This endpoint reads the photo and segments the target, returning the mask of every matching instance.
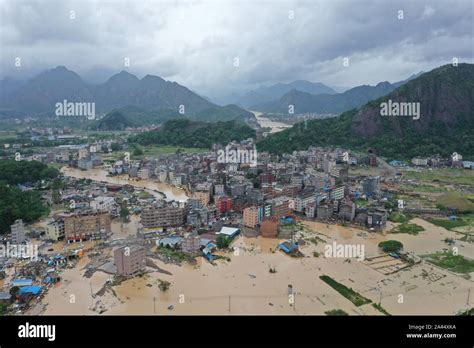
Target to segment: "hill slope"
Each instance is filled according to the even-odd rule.
[[[292,90],[296,90],[316,95],[325,93],[326,94],[335,94],[336,92],[331,88],[319,82],[314,83],[304,80],[299,80],[289,83],[280,83],[269,86],[262,86],[254,90],[247,92],[236,101],[236,104],[247,108],[251,108],[251,106],[279,99],[284,95]]]
[[[412,80],[385,96],[368,103],[359,110],[353,109],[335,118],[309,121],[297,124],[291,128],[269,136],[258,144],[259,149],[277,153],[288,152],[299,149],[305,149],[312,145],[318,146],[337,145],[355,149],[364,149],[373,148],[379,155],[391,158],[408,159],[415,156],[437,154],[446,155],[456,151],[468,158],[474,156],[474,138],[472,134],[474,130],[474,64],[460,64],[456,67],[446,65],[433,70]],[[421,117],[415,121],[413,117],[395,116],[381,116],[381,104],[390,101],[395,102],[420,102]]]
[[[142,145],[149,145],[153,144],[166,145],[177,145],[187,147],[209,148],[215,143],[226,144],[234,140],[240,141],[251,137],[255,137],[255,131],[247,125],[234,121],[220,122],[212,123],[193,121],[186,119],[180,120],[171,120],[166,122],[159,130],[155,130],[138,134],[130,137],[128,141],[138,143]]]
[[[88,85],[75,73],[62,66],[44,72],[26,83],[12,93],[0,97],[0,110],[20,112],[26,115],[41,115],[54,116],[55,104],[64,100],[71,102],[95,102],[96,113],[106,113],[116,109],[131,106],[137,107],[147,110],[169,110],[177,113],[182,108],[186,117],[195,118],[201,120],[222,120],[235,119],[244,120],[248,118],[254,118],[252,114],[236,106],[221,107],[212,103],[178,83],[167,81],[157,76],[148,75],[141,79],[127,72],[123,71],[109,78],[105,83],[97,85]]]
[[[315,95],[297,90],[292,90],[284,95],[279,100],[253,105],[250,109],[268,113],[283,114],[288,114],[289,109],[289,105],[293,105],[295,114],[309,113],[328,114],[334,114],[343,112],[361,106],[369,101],[390,93],[395,87],[391,84],[387,82],[382,82],[374,86],[370,86],[366,85],[353,88],[348,90],[343,93],[331,94],[323,94]]]

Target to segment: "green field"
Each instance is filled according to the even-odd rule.
[[[459,212],[474,212],[474,202],[470,201],[469,195],[465,195],[460,193],[456,191],[453,191],[446,193],[437,198],[436,203],[440,208],[455,209]]]
[[[456,228],[465,226],[469,225],[469,222],[461,219],[456,220],[452,221],[447,219],[430,219],[429,222],[433,224],[444,228],[448,230],[453,230]]]
[[[389,232],[394,234],[401,233],[405,233],[409,234],[416,235],[420,232],[424,231],[424,227],[414,224],[406,223],[402,223],[402,224],[392,229],[392,230]]]
[[[408,170],[403,172],[405,177],[433,183],[433,182],[443,184],[449,184],[474,185],[474,171],[472,170],[452,168],[441,168],[439,169],[432,169],[434,170],[423,169],[420,171],[412,171]]]
[[[419,186],[413,185],[403,185],[399,188],[406,190],[407,191],[432,193],[436,193],[445,192],[449,190],[445,187],[441,186],[423,185],[417,185]]]
[[[452,272],[465,274],[469,273],[474,272],[474,260],[467,259],[461,255],[454,255],[451,253],[443,252],[439,252],[434,254],[430,254],[422,256],[426,261],[431,263],[439,267],[452,271]]]
[[[349,288],[326,275],[319,276],[319,278],[338,292],[343,296],[349,300],[356,306],[358,307],[365,304],[373,302],[371,300],[364,297],[350,288]]]
[[[409,214],[405,214],[401,212],[395,211],[397,212],[392,212],[389,216],[388,220],[392,222],[405,223],[406,223],[413,218],[413,216]]]

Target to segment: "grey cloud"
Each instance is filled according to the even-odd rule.
[[[401,80],[416,72],[449,63],[453,56],[463,61],[473,62],[472,1],[464,0],[454,2],[441,0],[429,1],[377,1],[373,0],[303,1],[284,0],[266,1],[225,1],[205,0],[197,2],[153,0],[100,2],[95,0],[75,1],[19,1],[7,0],[0,3],[0,75],[24,78],[48,68],[63,65],[96,82],[109,72],[127,70],[140,76],[155,74],[167,79],[176,81],[208,96],[229,93],[253,88],[259,85],[302,79],[323,82],[330,85],[349,86]],[[22,68],[16,68],[13,64],[15,57],[22,57]],[[123,67],[124,57],[130,57],[131,67]],[[343,67],[343,57],[349,57],[350,67]],[[235,57],[239,57],[240,67],[234,67],[233,61]],[[399,9],[403,11],[404,20],[397,19]],[[76,19],[69,19],[71,9],[75,11]],[[294,11],[294,19],[289,19],[289,11]]]

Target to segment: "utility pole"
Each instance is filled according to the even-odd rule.
[[[296,292],[293,292],[293,308],[295,312],[296,310]]]
[[[231,309],[231,297],[229,294],[228,299],[228,311],[230,315]]]
[[[91,308],[93,308],[93,294],[92,285],[90,282],[90,286],[91,298]]]
[[[156,316],[156,297],[153,297],[154,307],[154,313]]]
[[[471,288],[469,288],[468,291],[468,293],[466,305],[469,306],[470,292]]]

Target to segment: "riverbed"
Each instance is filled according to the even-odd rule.
[[[282,122],[274,121],[268,118],[264,117],[261,117],[262,113],[257,111],[251,111],[255,116],[257,120],[257,121],[262,128],[270,128],[270,133],[276,133],[288,128],[293,127],[290,125]]]

